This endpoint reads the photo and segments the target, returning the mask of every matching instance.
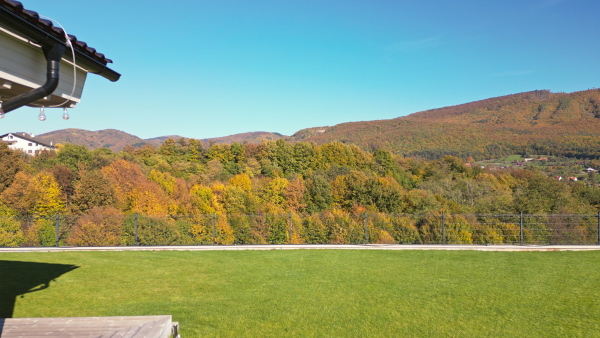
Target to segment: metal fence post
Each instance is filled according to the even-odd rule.
[[[445,212],[442,212],[441,218],[442,228],[442,244],[445,245],[446,243],[446,235],[445,218]]]
[[[213,245],[217,244],[216,243],[216,220],[217,216],[214,212],[212,215],[212,237]]]
[[[293,230],[293,213],[291,212],[289,212],[288,227],[288,244],[292,244]]]
[[[139,245],[139,237],[138,233],[139,223],[139,214],[135,212],[134,219],[135,232],[134,237],[134,244],[135,246]]]
[[[365,212],[363,215],[364,221],[364,230],[365,244],[369,244],[369,238],[368,221],[368,213]]]
[[[60,218],[59,214],[57,213],[55,216],[55,246],[58,247],[59,247],[59,239]]]
[[[520,215],[520,245],[523,245],[523,216],[523,212],[521,212]]]
[[[600,245],[600,212],[598,212],[598,245]]]

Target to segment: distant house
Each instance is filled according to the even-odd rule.
[[[597,170],[593,168],[590,167],[588,168],[584,171],[591,172],[596,172]]]
[[[7,143],[9,148],[15,150],[20,150],[29,155],[34,156],[41,151],[46,150],[55,150],[55,146],[46,144],[34,139],[33,135],[25,133],[9,133],[0,136],[0,138],[3,142]]]
[[[567,177],[568,181],[578,181],[578,178],[576,177],[568,177],[568,179]]]

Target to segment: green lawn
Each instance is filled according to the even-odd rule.
[[[524,160],[524,156],[520,155],[510,155],[502,159],[501,160],[501,161],[506,163],[510,163],[514,161],[522,161]]]
[[[183,337],[222,336],[466,336],[493,337],[540,336],[555,337],[598,336],[600,331],[600,252],[513,252],[423,251],[319,250],[274,250],[270,251],[146,252],[0,253],[0,310],[12,312],[13,317],[107,316],[171,314],[180,324]],[[56,278],[46,288],[20,296],[25,288],[37,286],[45,278]],[[10,298],[17,296],[13,307]]]

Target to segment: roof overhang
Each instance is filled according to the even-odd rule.
[[[20,2],[12,0],[0,0],[0,103],[4,102],[1,108],[5,113],[24,105],[50,107],[72,107],[80,101],[85,81],[88,73],[97,74],[113,82],[119,80],[121,75],[107,66],[112,61],[73,35],[67,35],[63,29],[54,26],[51,21],[43,19],[35,12],[24,9]]]
[[[0,0],[0,21],[5,28],[34,42],[42,46],[49,47],[57,43],[66,44],[64,31],[60,28],[54,27],[51,21],[41,19],[36,12],[25,10],[18,1]],[[108,67],[107,64],[113,62],[102,54],[97,52],[94,48],[88,47],[86,43],[82,41],[78,41],[74,35],[69,35],[69,38],[74,47],[75,52],[76,64],[86,70],[87,72],[99,75],[113,82],[119,80],[121,75]],[[70,62],[74,62],[70,53],[65,53],[63,58]]]

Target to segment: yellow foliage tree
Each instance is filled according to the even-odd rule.
[[[213,195],[212,190],[208,187],[201,185],[196,184],[191,187],[190,192],[193,210],[201,214],[213,214],[217,211],[212,207]]]
[[[217,244],[226,245],[232,245],[235,239],[233,230],[229,224],[226,215],[219,215],[216,218],[215,229],[216,227],[216,235],[215,240]]]
[[[20,223],[15,219],[16,213],[0,202],[0,247],[17,247],[21,245],[25,240],[24,234],[23,234]]]
[[[226,188],[223,184],[219,182],[215,182],[211,188],[211,189],[213,193],[211,196],[211,205],[213,209],[214,209],[216,213],[220,213],[224,212],[225,208],[224,209],[225,201],[225,192]]]
[[[264,191],[263,195],[263,199],[268,203],[270,203],[276,206],[283,206],[285,202],[285,196],[286,190],[289,184],[289,182],[286,178],[276,177],[270,181]]]
[[[63,212],[65,211],[65,203],[62,197],[62,193],[58,184],[52,174],[44,172],[36,174],[30,182],[27,193],[29,195],[29,199],[33,201],[33,212],[38,215],[43,216],[48,216]]]
[[[154,169],[149,172],[148,178],[152,181],[158,184],[165,191],[172,197],[175,191],[176,182],[175,178],[169,173],[164,173]]]
[[[248,192],[251,191],[252,187],[252,182],[249,175],[245,173],[244,173],[233,176],[229,181],[229,185],[233,186],[238,187]]]

